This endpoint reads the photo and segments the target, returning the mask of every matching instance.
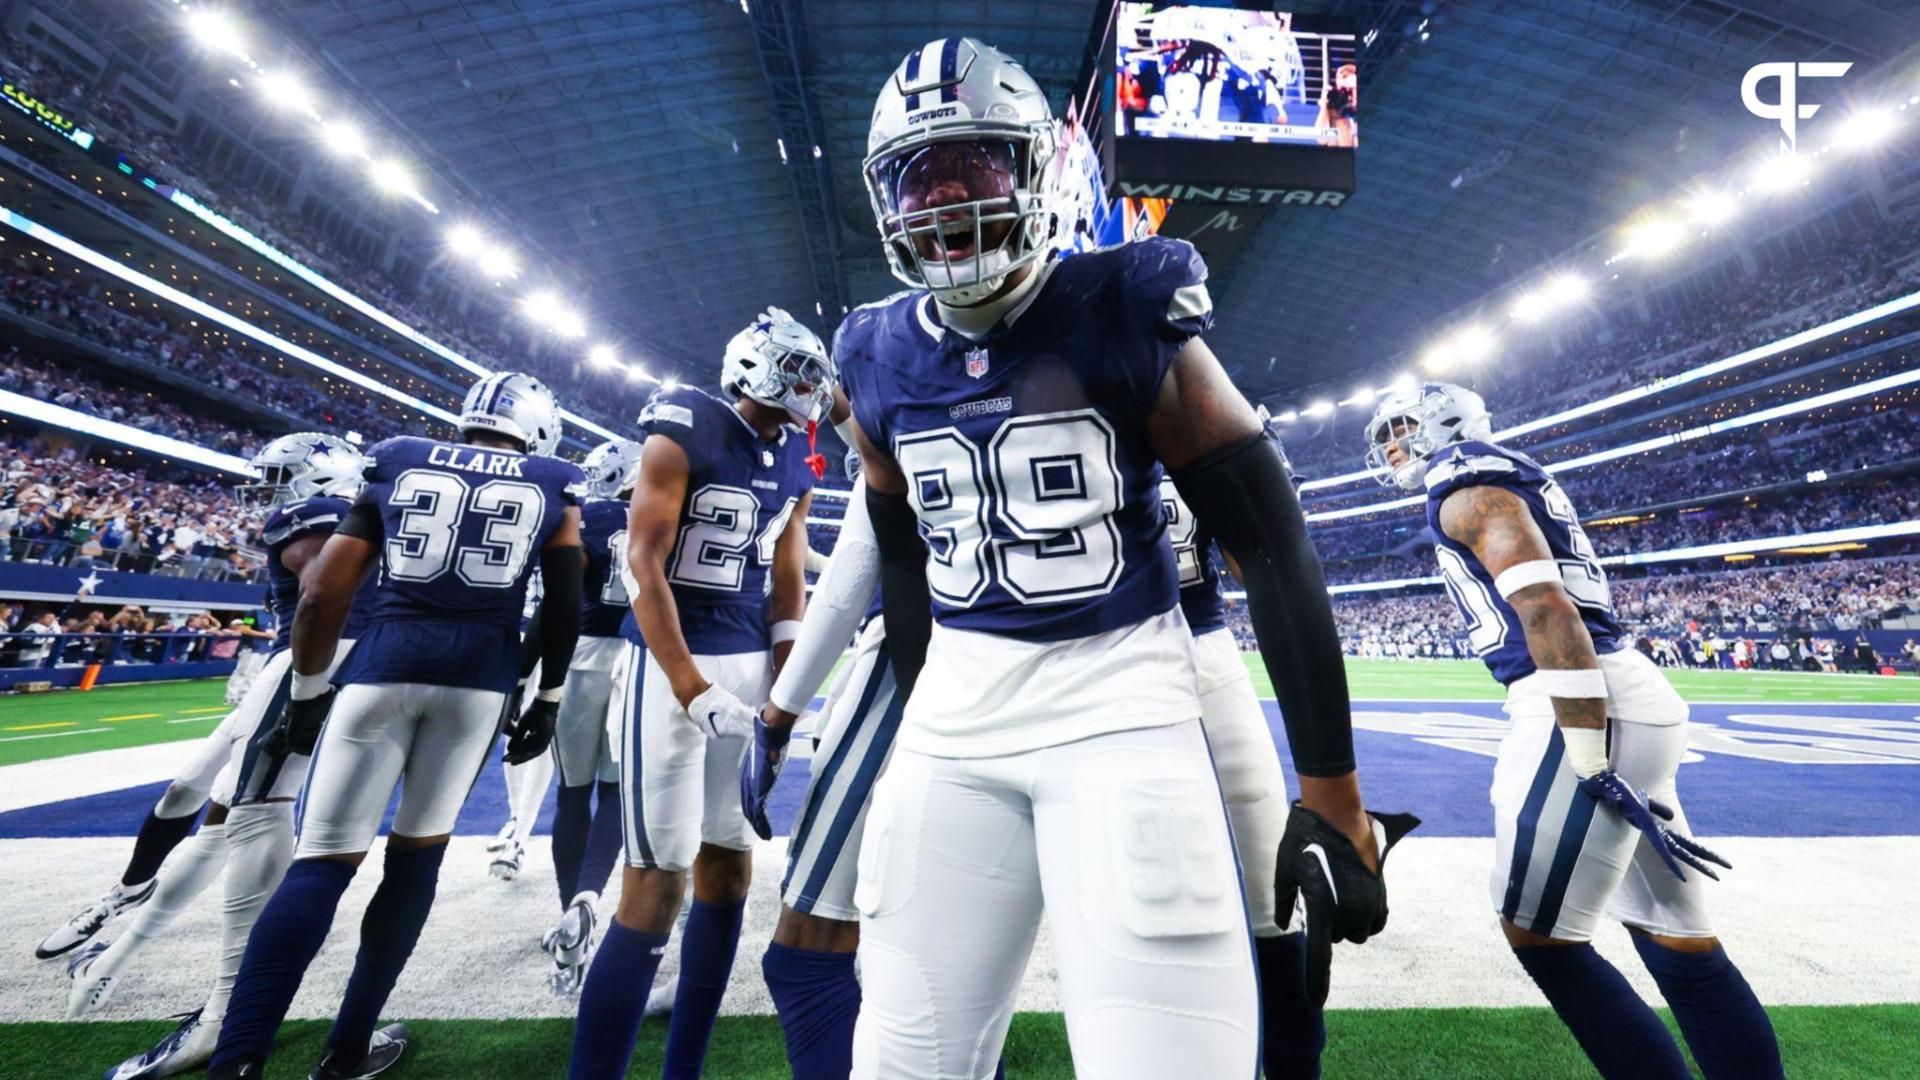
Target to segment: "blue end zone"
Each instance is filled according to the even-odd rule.
[[[1693,745],[1705,752],[1681,768],[1681,798],[1694,829],[1701,836],[1768,836],[1789,837],[1911,835],[1920,830],[1920,706],[1752,705],[1694,705]],[[1505,725],[1498,703],[1358,703],[1356,742],[1368,803],[1381,809],[1413,812],[1423,818],[1422,836],[1490,837],[1492,749]],[[0,813],[0,838],[130,836],[165,788],[162,783]],[[488,766],[463,810],[455,830],[464,835],[492,835],[508,816],[503,773],[498,763]],[[796,760],[787,768],[774,795],[770,816],[779,835],[790,833],[808,777],[808,761]],[[1284,764],[1288,758],[1277,708],[1269,701],[1265,707]],[[548,833],[554,805],[550,792],[534,832]],[[1290,791],[1298,788],[1288,765]]]

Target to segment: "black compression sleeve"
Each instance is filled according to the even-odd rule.
[[[541,677],[540,690],[550,690],[564,685],[578,639],[584,579],[584,553],[582,548],[573,546],[546,550],[541,556],[542,579],[545,589],[539,611]]]
[[[1305,518],[1277,446],[1265,435],[1253,435],[1206,456],[1172,475],[1181,497],[1240,566],[1248,596],[1248,608],[1262,658],[1276,692],[1297,772],[1310,777],[1334,777],[1354,770],[1350,705],[1341,648],[1319,559],[1307,535]]]
[[[931,628],[931,602],[926,575],[927,548],[919,533],[916,516],[905,495],[882,494],[868,486],[867,502],[881,562],[882,610],[888,647],[902,701],[908,700],[925,659]]]
[[[336,527],[336,533],[374,542],[380,541],[385,533],[378,506],[369,495],[363,495],[353,504],[344,520]]]

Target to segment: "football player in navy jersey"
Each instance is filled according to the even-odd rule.
[[[638,475],[642,445],[632,440],[613,439],[595,448],[583,462],[588,498],[581,511],[585,575],[579,611],[580,638],[573,655],[567,693],[556,719],[552,754],[560,779],[552,835],[552,853],[562,917],[542,940],[554,964],[548,983],[557,995],[578,990],[595,940],[598,917],[597,904],[621,850],[623,836],[618,768],[609,750],[608,721],[614,667],[626,648],[619,627],[630,606],[621,567],[625,559],[628,500]],[[538,621],[527,629],[529,639],[539,635]],[[542,621],[548,613],[544,605],[535,618]]]
[[[108,1071],[116,1080],[168,1076],[205,1064],[212,1053],[251,927],[285,870],[293,852],[293,803],[305,774],[307,758],[266,753],[258,739],[263,721],[281,713],[288,692],[290,659],[287,632],[298,598],[300,576],[344,517],[361,483],[361,457],[351,445],[331,434],[301,433],[277,438],[252,459],[262,481],[239,489],[240,501],[269,510],[260,536],[268,551],[268,604],[279,628],[266,663],[239,705],[206,740],[194,763],[169,786],[168,799],[183,790],[211,799],[203,828],[164,863],[165,876],[127,930],[110,946],[92,942],[70,963],[69,1015],[79,1017],[105,1008],[129,964],[144,946],[162,934],[225,867],[220,950],[213,991],[201,1008],[190,1013],[157,1045]],[[369,605],[371,579],[361,588],[335,654],[337,664],[361,632]]]
[[[384,873],[365,913],[354,971],[315,1078],[370,1077],[388,1070],[407,1046],[404,1024],[375,1030],[379,1014],[425,923],[452,825],[499,732],[519,665],[521,604],[537,558],[554,609],[578,610],[583,575],[578,504],[585,486],[579,468],[550,456],[561,435],[558,407],[544,384],[521,373],[488,375],[468,392],[459,416],[460,442],[398,436],[367,453],[364,492],[304,575],[291,633],[293,677],[289,703],[270,738],[313,757],[304,792],[296,859],[254,927],[209,1074],[216,1077],[258,1076],[302,976],[326,936],[341,896],[371,846],[396,785],[405,779],[385,849]],[[545,753],[579,631],[578,620],[561,618],[542,625],[542,687],[508,732],[510,761]],[[354,588],[377,563],[380,570],[370,625],[329,681],[327,671]]]
[[[770,309],[727,343],[720,382],[729,402],[690,387],[662,388],[639,416],[647,438],[629,513],[626,556],[632,612],[625,670],[616,688],[627,860],[619,905],[582,990],[569,1076],[597,1078],[624,1076],[646,1000],[691,870],[693,899],[682,937],[680,976],[670,1019],[663,1076],[698,1076],[735,954],[751,869],[752,830],[742,812],[737,776],[756,712],[790,646],[804,608],[805,524],[813,483],[809,444],[795,430],[821,420],[835,389],[835,368],[818,336],[780,310]]]
[[[1675,774],[1687,747],[1688,707],[1652,662],[1632,647],[1613,613],[1607,578],[1567,496],[1537,462],[1491,441],[1491,420],[1479,395],[1456,385],[1428,382],[1382,398],[1368,427],[1368,465],[1383,483],[1426,493],[1426,510],[1445,587],[1467,624],[1470,645],[1506,689],[1510,728],[1499,749],[1492,790],[1497,835],[1491,899],[1513,951],[1604,1077],[1687,1077],[1688,1068],[1668,1029],[1590,942],[1603,915],[1626,925],[1637,951],[1663,993],[1701,1070],[1709,1078],[1783,1075],[1771,1022],[1719,943],[1706,910],[1704,882],[1728,863],[1691,840],[1677,795]]]
[[[1277,450],[1199,336],[1212,317],[1203,264],[1189,244],[1156,239],[1065,259],[1053,257],[1062,230],[1057,131],[1039,86],[1010,58],[972,39],[946,38],[917,49],[890,75],[876,105],[864,172],[890,265],[914,290],[852,312],[836,335],[878,549],[889,648],[906,705],[893,756],[872,797],[855,900],[861,914],[863,1000],[855,1038],[853,1076],[985,1076],[993,1070],[1042,908],[1049,910],[1075,1067],[1100,1077],[1249,1076],[1257,1069],[1260,1020],[1251,940],[1219,785],[1201,727],[1194,654],[1158,496],[1160,466],[1245,572],[1253,622],[1282,707],[1302,789],[1276,873],[1310,892],[1308,919],[1327,918],[1334,938],[1363,941],[1386,921],[1379,827],[1360,802],[1340,649],[1317,558]]]

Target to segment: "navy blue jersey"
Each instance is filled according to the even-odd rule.
[[[1494,579],[1470,548],[1446,536],[1440,529],[1440,509],[1445,497],[1460,489],[1482,485],[1499,486],[1522,498],[1560,567],[1564,589],[1577,607],[1599,654],[1616,651],[1627,640],[1612,611],[1608,580],[1568,498],[1542,467],[1521,452],[1485,442],[1469,441],[1445,447],[1435,456],[1425,475],[1428,523],[1436,540],[1436,553],[1445,587],[1468,626],[1469,645],[1502,684],[1508,684],[1535,672],[1518,615],[1494,587]]]
[[[364,501],[380,515],[382,572],[374,597],[371,624],[337,674],[335,683],[417,683],[506,691],[516,683],[521,616],[528,580],[568,507],[579,505],[585,481],[578,467],[558,459],[415,437],[398,437],[378,443],[366,454]]]
[[[799,501],[815,484],[805,443],[784,428],[774,441],[765,441],[733,406],[690,386],[657,390],[638,419],[646,435],[668,438],[681,447],[688,460],[689,478],[680,514],[680,531],[664,566],[688,649],[696,655],[729,655],[770,649],[767,600],[776,545]],[[635,620],[629,616],[621,626],[628,639],[642,644]]]
[[[583,506],[581,528],[585,555],[586,577],[583,591],[580,633],[586,637],[613,637],[619,635],[622,620],[629,611],[629,599],[621,571],[625,558],[628,504],[617,500],[593,500]]]
[[[276,652],[289,646],[293,615],[299,597],[300,585],[298,576],[282,564],[281,556],[292,543],[307,536],[330,536],[345,518],[351,504],[344,498],[322,495],[274,507],[262,527],[262,540],[267,546],[269,605],[276,631],[271,648]],[[342,640],[356,640],[364,630],[372,609],[372,596],[378,577],[377,572],[369,575],[356,594],[341,635]]]
[[[1226,608],[1218,566],[1215,561],[1213,536],[1182,503],[1171,477],[1163,477],[1160,492],[1166,518],[1168,539],[1173,549],[1180,587],[1179,598],[1187,622],[1195,635],[1222,628],[1226,625]]]
[[[976,342],[940,326],[929,294],[910,292],[854,311],[840,326],[834,348],[856,416],[868,437],[891,452],[909,480],[909,497],[929,546],[928,575],[935,616],[944,626],[1035,641],[1064,641],[1124,627],[1172,609],[1179,580],[1160,505],[1160,470],[1144,429],[1165,375],[1183,344],[1211,324],[1204,262],[1183,240],[1151,239],[1053,262],[1018,318]]]

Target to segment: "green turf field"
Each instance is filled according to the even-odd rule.
[[[223,715],[224,679],[108,687],[89,692],[61,691],[0,697],[0,766],[93,751],[188,739],[208,733]],[[1682,670],[1669,673],[1677,688],[1691,701],[1797,704],[1920,704],[1920,678]],[[1498,701],[1503,691],[1476,661],[1431,661],[1349,660],[1346,667],[1355,700],[1418,701]],[[1256,656],[1248,655],[1248,665],[1260,694],[1270,697],[1272,689]]]
[[[1328,1077],[1457,1078],[1573,1078],[1593,1075],[1572,1038],[1547,1009],[1336,1010],[1328,1015],[1329,1044],[1323,1068]],[[1915,1075],[1914,1031],[1920,1031],[1920,1004],[1848,1007],[1778,1007],[1770,1010],[1782,1047],[1787,1073],[1799,1080],[1847,1080]],[[414,1024],[415,1049],[395,1072],[395,1080],[472,1080],[476,1078],[543,1078],[564,1076],[572,1025],[570,1019],[519,1021],[437,1020]],[[0,1024],[0,1056],[10,1080],[61,1080],[97,1074],[120,1059],[144,1049],[172,1028],[167,1022],[96,1022],[87,1024]],[[705,1075],[721,1080],[788,1077],[778,1021],[769,1017],[721,1017],[712,1042]],[[1063,1018],[1048,1014],[1017,1015],[1006,1045],[1007,1076],[1015,1080],[1053,1080],[1072,1076]],[[281,1032],[276,1054],[277,1075],[295,1075],[318,1059],[328,1024],[312,1020],[289,1022]],[[654,1020],[645,1027],[630,1076],[658,1076],[667,1025]]]

